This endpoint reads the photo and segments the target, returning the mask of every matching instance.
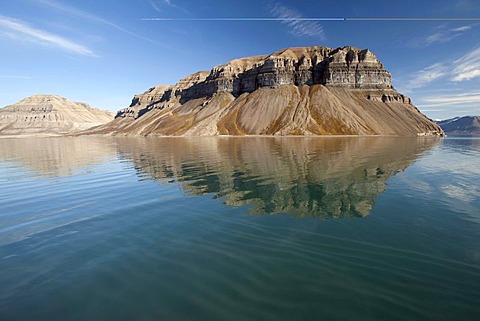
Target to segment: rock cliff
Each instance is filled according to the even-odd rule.
[[[0,109],[0,135],[35,135],[33,136],[70,134],[109,122],[114,118],[114,114],[110,112],[97,109],[83,103],[69,101],[65,98],[54,95],[35,95],[24,99],[17,103]]]
[[[290,48],[265,56],[259,56],[237,59],[213,68],[210,72],[198,72],[183,79],[173,86],[162,85],[151,88],[145,94],[134,96],[131,106],[118,112],[115,120],[88,133],[139,135],[202,136],[229,135],[385,135],[422,136],[443,135],[442,129],[415,108],[408,97],[398,93],[391,85],[391,75],[371,51],[351,47],[333,48],[315,47]]]

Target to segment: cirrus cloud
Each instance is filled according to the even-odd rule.
[[[302,20],[303,16],[296,10],[276,2],[272,2],[270,5],[270,12],[274,17],[282,19],[281,23],[285,24],[291,28],[290,32],[294,35],[298,37],[316,37],[323,40],[325,36],[324,30],[322,26],[319,22],[315,21]]]
[[[0,16],[0,28],[3,29],[3,35],[15,40],[29,42],[57,48],[68,52],[86,56],[96,56],[92,50],[85,46],[62,36],[51,33],[47,31],[36,28],[26,22],[8,17]]]
[[[423,87],[435,81],[442,79],[447,79],[452,82],[460,82],[474,79],[475,78],[480,77],[480,47],[479,47],[465,54],[461,57],[452,61],[447,61],[436,63],[418,71],[413,75],[405,87],[405,88],[409,90]]]
[[[480,77],[480,47],[459,58],[454,63],[453,76],[452,80],[456,82],[473,79],[473,78]]]

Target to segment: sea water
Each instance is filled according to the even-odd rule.
[[[29,138],[0,140],[0,320],[480,320],[480,139],[448,139],[367,137],[325,138],[103,138],[81,137],[77,138]]]

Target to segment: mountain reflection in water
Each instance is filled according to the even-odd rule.
[[[7,163],[9,162],[21,167],[32,176],[47,178],[58,178],[73,175],[76,171],[93,166],[101,164],[110,158],[115,156],[115,146],[109,138],[99,138],[54,137],[50,138],[29,138],[7,139],[0,139],[0,162]]]
[[[154,179],[164,183],[180,182],[187,195],[214,194],[214,198],[223,198],[226,205],[237,206],[251,204],[250,214],[268,214],[287,213],[300,217],[311,216],[327,218],[356,217],[363,217],[369,214],[378,195],[385,191],[387,179],[398,172],[403,171],[420,155],[437,142],[431,139],[370,137],[366,138],[348,137],[344,138],[241,138],[177,138],[117,139],[117,148],[122,158],[133,162],[139,176],[143,179]]]
[[[355,138],[119,138],[82,137],[78,138],[0,139],[0,320],[228,320],[480,320],[480,192],[479,139]],[[336,217],[361,217],[365,219],[321,219]]]
[[[3,162],[14,162],[36,176],[51,178],[69,176],[79,170],[93,166],[114,158],[134,168],[140,180],[157,180],[161,183],[179,183],[186,195],[198,196],[212,193],[214,198],[222,198],[225,204],[232,206],[250,205],[250,214],[269,214],[286,213],[300,217],[311,216],[327,218],[354,217],[364,217],[370,213],[378,195],[385,191],[387,179],[398,172],[403,171],[424,152],[439,141],[434,139],[373,137],[317,138],[260,138],[228,137],[208,138],[106,138],[85,137],[81,138],[8,139],[1,141],[0,158]]]

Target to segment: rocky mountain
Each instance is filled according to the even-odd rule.
[[[437,121],[437,124],[442,127],[445,133],[450,136],[480,136],[480,116],[464,116],[462,117],[457,117],[450,119],[439,121]]]
[[[112,120],[115,116],[112,112],[100,110],[92,107],[84,103],[74,102],[62,97],[54,95],[35,95],[24,99],[14,104],[0,109],[0,135],[56,135],[69,134],[96,126],[104,124]]]
[[[265,56],[257,56],[233,60],[208,72],[198,72],[183,79],[173,86],[163,85],[154,87],[142,94],[135,96],[130,106],[118,112],[115,120],[88,133],[123,135],[211,136],[222,135],[379,135],[430,136],[443,135],[442,129],[418,110],[407,97],[397,92],[391,85],[391,75],[371,51],[351,47],[331,48],[314,46],[287,49]]]

